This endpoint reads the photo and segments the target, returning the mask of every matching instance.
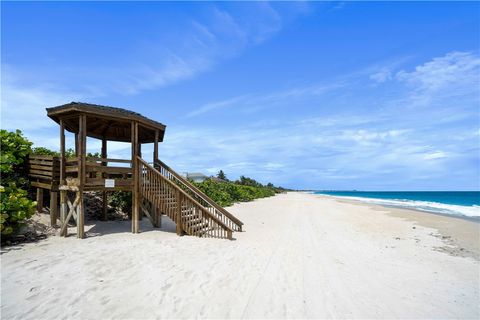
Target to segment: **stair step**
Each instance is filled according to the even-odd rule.
[[[204,198],[205,196],[201,192],[184,180],[169,168],[158,160],[152,167],[159,169],[156,171],[148,164],[141,160],[142,169],[149,173],[145,178],[140,180],[141,188],[141,193],[147,201],[143,204],[148,211],[155,209],[159,212],[165,214],[177,223],[181,223],[187,226],[188,232],[197,236],[207,235],[211,231],[227,229],[223,224],[219,222],[212,225],[210,220],[216,218],[223,218],[223,211]],[[182,195],[184,191],[200,203],[189,200],[189,197]],[[179,202],[178,195],[180,195],[183,201]],[[237,229],[241,229],[241,221],[237,227]],[[177,221],[179,217],[181,221]]]

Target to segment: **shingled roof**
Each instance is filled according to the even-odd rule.
[[[139,139],[139,143],[150,143],[154,141],[155,131],[159,130],[159,141],[163,141],[164,132],[166,127],[164,124],[147,118],[136,112],[121,108],[80,102],[73,102],[50,108],[46,108],[48,116],[56,122],[60,124],[60,119],[64,119],[65,127],[69,132],[78,132],[78,122],[73,116],[77,114],[87,114],[87,136],[115,141],[129,142],[131,138],[130,126],[132,121],[138,122],[140,126]]]

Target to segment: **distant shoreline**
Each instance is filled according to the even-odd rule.
[[[376,211],[386,212],[389,216],[396,217],[415,222],[425,227],[437,229],[439,233],[439,237],[445,240],[455,248],[445,249],[449,253],[466,257],[470,256],[480,261],[480,244],[478,243],[480,218],[446,214],[417,210],[413,208],[405,208],[365,202],[355,199],[350,199],[339,196],[334,196],[319,194],[311,194],[314,196],[325,199],[333,199],[340,203],[351,204],[357,206],[364,206]]]
[[[475,222],[480,223],[480,206],[475,204],[471,206],[469,205],[451,204],[447,202],[443,202],[432,200],[426,200],[402,198],[395,199],[367,196],[362,196],[362,192],[343,195],[341,194],[317,193],[322,191],[309,192],[315,195],[320,195],[328,197],[334,197],[343,200],[353,201],[365,204],[377,205],[388,208],[395,208],[408,210],[412,210],[420,212],[434,214],[442,216],[453,217]],[[397,192],[400,193],[407,193],[405,192]],[[371,192],[373,194],[377,192]],[[377,193],[381,194],[382,192]]]
[[[357,199],[352,199],[347,197],[328,195],[322,194],[310,193],[316,196],[320,196],[331,197],[335,198],[341,201],[350,202],[354,202],[356,203],[373,207],[377,206],[389,209],[396,209],[409,211],[413,211],[424,214],[429,214],[452,218],[464,220],[476,223],[480,223],[480,217],[472,217],[463,215],[459,215],[443,213],[430,211],[426,211],[415,208],[408,208],[399,206],[391,205],[380,204],[371,202],[365,202],[361,200]]]

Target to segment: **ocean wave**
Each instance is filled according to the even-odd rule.
[[[388,199],[366,198],[359,197],[339,196],[333,196],[338,197],[370,203],[382,205],[389,206],[412,209],[436,213],[454,215],[459,215],[469,217],[480,217],[480,206],[475,205],[469,206],[454,205],[435,202],[419,201],[403,199]]]

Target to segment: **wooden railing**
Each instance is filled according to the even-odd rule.
[[[157,170],[139,157],[137,157],[139,168],[139,191],[142,197],[150,202],[162,212],[168,216],[188,234],[194,236],[232,239],[232,229],[221,220],[207,208],[206,208],[176,183]]]
[[[66,176],[71,177],[77,177],[78,173],[78,157],[70,157],[72,158],[67,158],[65,161],[65,170]]]
[[[100,188],[105,186],[105,179],[115,179],[115,190],[130,190],[133,185],[133,181],[131,164],[131,160],[117,159],[103,158],[87,157],[85,167],[86,165],[86,188]],[[119,163],[128,164],[128,166],[122,167],[118,166]],[[109,164],[113,164],[113,166],[109,166]]]
[[[234,216],[225,209],[220,206],[211,199],[187,180],[181,176],[160,160],[158,158],[155,163],[155,168],[167,179],[180,186],[188,195],[199,203],[213,215],[234,231],[242,231],[243,222]]]
[[[58,157],[42,155],[30,155],[28,161],[28,175],[31,181],[32,186],[46,189],[50,189],[58,187],[58,183],[60,174],[60,162]]]

